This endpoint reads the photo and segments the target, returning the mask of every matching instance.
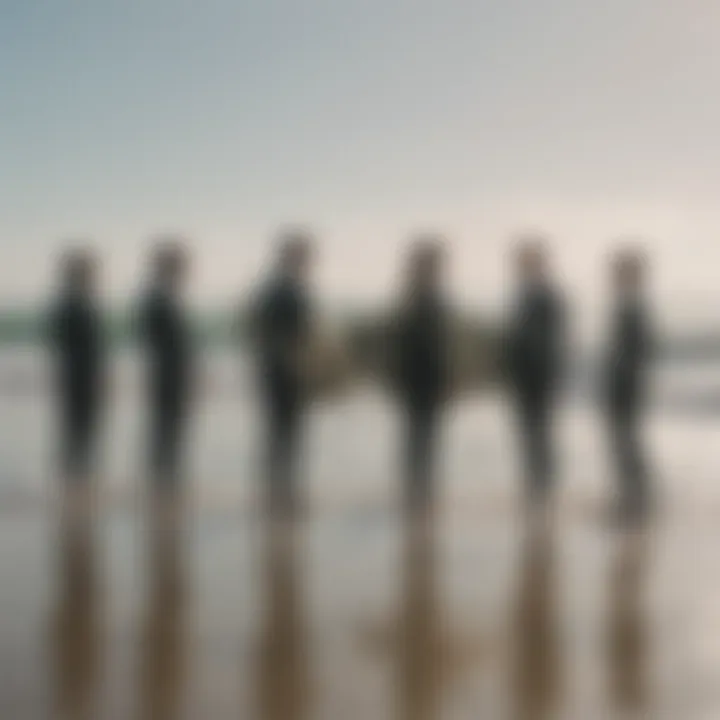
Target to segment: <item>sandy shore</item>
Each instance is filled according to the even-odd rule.
[[[6,718],[214,718],[288,719],[299,718],[469,718],[660,718],[692,720],[720,716],[720,643],[717,632],[720,585],[716,558],[720,529],[708,514],[700,521],[687,510],[664,514],[645,534],[617,533],[590,513],[563,511],[553,532],[529,534],[508,502],[492,513],[447,506],[425,532],[408,526],[389,507],[318,507],[297,523],[268,525],[249,509],[224,512],[190,508],[180,516],[100,509],[63,524],[56,509],[35,506],[5,514],[0,525],[1,626],[0,713]]]

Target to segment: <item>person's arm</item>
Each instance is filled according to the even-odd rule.
[[[230,323],[230,342],[236,346],[240,346],[244,341],[252,338],[252,324],[253,320],[252,313],[254,309],[252,305],[243,303],[239,303],[232,316]]]
[[[407,309],[401,306],[393,309],[389,314],[383,330],[385,351],[386,375],[387,381],[393,393],[400,393],[405,381],[405,369],[407,349]]]
[[[456,375],[456,359],[454,355],[454,326],[456,318],[452,308],[444,303],[441,308],[440,327],[440,344],[439,353],[441,384],[442,384],[441,393],[443,400],[448,401],[452,399],[458,384],[458,379]]]
[[[66,324],[61,307],[57,305],[53,305],[48,311],[44,323],[43,334],[45,342],[50,351],[55,353],[63,346],[66,335]]]
[[[642,370],[651,352],[651,341],[647,318],[643,308],[636,307],[626,311],[625,315],[622,320],[622,343],[617,361],[618,365],[617,371],[630,382],[635,383],[639,374]]]
[[[509,386],[515,385],[517,378],[517,331],[515,319],[511,317],[506,317],[500,334],[498,354],[498,373],[503,382]]]
[[[297,293],[294,310],[296,331],[295,338],[296,350],[301,353],[307,352],[311,340],[312,332],[313,313],[311,300],[307,293],[301,291]]]
[[[565,302],[563,298],[559,296],[554,299],[553,321],[551,328],[552,335],[553,369],[553,373],[558,384],[561,384],[567,377],[569,369],[570,357],[567,311]]]
[[[284,346],[282,352],[289,367],[304,383],[312,382],[316,371],[312,350],[313,328],[313,314],[311,301],[306,292],[300,289],[287,289],[281,296],[280,311],[282,317],[278,319],[282,329],[280,341]]]
[[[652,316],[647,309],[643,309],[641,316],[641,342],[643,361],[646,363],[651,362],[657,351],[657,342],[656,331]]]
[[[137,344],[141,346],[146,346],[154,331],[154,313],[151,298],[143,297],[134,309],[133,313],[131,333]]]
[[[97,378],[98,390],[102,399],[106,400],[113,392],[109,349],[110,339],[104,316],[102,309],[98,307],[92,308],[93,340],[94,348],[93,352]]]
[[[639,308],[634,308],[627,319],[627,346],[628,355],[632,358],[633,364],[641,365],[648,355],[650,348],[650,341],[648,323],[643,309]]]
[[[270,316],[271,295],[267,287],[263,286],[255,291],[249,301],[243,315],[242,309],[238,315],[238,328],[243,323],[245,335],[254,351],[260,351],[265,350],[268,343],[268,328]]]

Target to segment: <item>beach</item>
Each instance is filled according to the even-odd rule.
[[[447,416],[436,522],[420,533],[405,523],[397,507],[397,421],[388,400],[368,389],[314,408],[308,428],[304,480],[308,512],[292,526],[266,524],[256,510],[258,417],[242,380],[232,381],[233,392],[211,393],[198,404],[188,462],[185,511],[158,552],[158,519],[148,512],[144,488],[140,397],[129,391],[118,396],[104,433],[104,472],[98,476],[98,503],[67,541],[52,477],[52,412],[47,394],[16,395],[3,410],[3,505],[0,523],[0,713],[7,718],[258,718],[462,718],[647,718],[701,720],[720,714],[720,646],[716,633],[720,587],[716,553],[720,534],[719,462],[712,449],[718,433],[711,418],[654,411],[646,428],[660,500],[656,519],[642,535],[617,532],[604,521],[603,511],[613,489],[603,429],[591,404],[567,402],[557,427],[560,458],[557,523],[549,534],[529,535],[521,511],[512,413],[500,395],[477,396],[457,404]],[[237,366],[225,359],[228,378],[236,378]]]

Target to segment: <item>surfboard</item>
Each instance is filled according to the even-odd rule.
[[[390,310],[381,314],[360,318],[331,326],[319,322],[313,330],[303,360],[303,374],[311,397],[315,399],[328,399],[364,384],[376,385],[386,392],[394,393],[394,379],[390,371],[390,353],[394,315]],[[500,384],[500,333],[498,324],[457,315],[452,317],[450,326],[451,397],[484,392]]]

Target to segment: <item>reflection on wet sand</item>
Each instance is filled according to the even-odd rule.
[[[257,718],[264,720],[302,720],[309,717],[311,673],[309,666],[309,643],[301,571],[298,565],[298,530],[291,521],[270,522],[265,534],[262,588],[262,605],[264,615],[260,625],[260,637],[256,655],[256,694]]]
[[[182,710],[182,692],[186,681],[187,619],[187,601],[185,589],[183,520],[178,498],[164,498],[152,506],[148,522],[147,583],[147,596],[140,637],[140,657],[138,683],[141,720],[173,720],[179,717]]]
[[[243,717],[248,701],[244,688],[251,687],[251,720],[307,720],[332,714],[347,692],[362,700],[366,681],[389,683],[368,690],[367,705],[399,720],[439,720],[444,717],[488,717],[512,720],[548,720],[577,716],[567,712],[572,701],[587,702],[583,718],[645,718],[661,699],[652,693],[649,670],[661,668],[658,647],[674,652],[644,603],[649,553],[656,541],[628,533],[607,538],[614,552],[609,566],[572,567],[573,555],[565,555],[564,576],[594,583],[578,594],[578,582],[564,584],[564,605],[573,616],[572,623],[560,612],[556,537],[552,531],[530,528],[519,546],[515,583],[483,571],[459,584],[453,554],[460,545],[445,543],[452,528],[407,520],[403,528],[399,572],[378,578],[393,585],[370,597],[382,598],[388,589],[398,592],[390,614],[362,629],[360,646],[331,645],[332,655],[320,643],[329,636],[357,640],[352,627],[343,626],[341,606],[347,596],[326,584],[312,586],[313,578],[332,572],[348,560],[342,549],[312,559],[316,563],[329,556],[335,565],[322,565],[310,575],[303,560],[305,534],[317,529],[311,523],[267,521],[262,538],[259,576],[247,575],[243,565],[241,582],[257,586],[260,597],[257,613],[246,614],[252,638],[228,632],[229,654],[209,644],[206,627],[223,633],[225,617],[210,618],[202,596],[197,604],[196,645],[210,652],[190,653],[190,600],[201,594],[233,589],[210,563],[206,587],[186,586],[184,515],[171,503],[153,507],[142,546],[147,593],[140,606],[129,695],[120,699],[127,717],[143,720],[175,720],[201,716],[206,702],[208,718]],[[110,582],[114,593],[127,593],[127,583],[101,562],[91,512],[66,512],[58,544],[58,597],[54,603],[48,646],[54,693],[51,717],[60,720],[93,720],[112,716],[119,666],[104,659],[115,658],[124,625],[108,614],[102,587]],[[460,626],[449,599],[458,597],[484,627],[482,633]],[[199,680],[217,675],[230,683],[209,694],[197,693]],[[322,633],[311,634],[312,598],[331,611],[321,616]],[[479,583],[486,583],[491,611],[475,610]],[[37,666],[28,663],[20,667],[37,686]],[[247,613],[247,605],[229,598],[230,613]],[[330,682],[321,661],[329,656],[335,664]],[[561,634],[561,628],[574,623],[586,632]],[[497,562],[504,567],[511,559],[505,547]],[[348,718],[360,717],[364,712],[349,706]],[[242,653],[241,675],[231,664]],[[579,554],[580,558],[605,558],[605,553]],[[358,620],[368,621],[361,600]],[[508,620],[507,626],[497,622],[499,614]],[[686,678],[667,676],[669,684]],[[658,680],[656,692],[667,690]]]
[[[50,646],[52,654],[52,675],[54,679],[54,717],[60,720],[93,720],[98,714],[98,690],[100,683],[103,656],[102,601],[99,583],[95,541],[92,520],[93,514],[89,507],[82,508],[75,504],[67,504],[63,510],[57,546],[58,556],[57,601],[52,621]]]
[[[389,628],[371,633],[369,638],[375,648],[384,654],[390,651],[394,661],[395,716],[400,720],[432,720],[441,717],[445,691],[461,670],[467,668],[482,650],[482,644],[469,639],[469,633],[455,634],[448,630],[448,619],[438,582],[437,549],[434,526],[431,520],[419,523],[410,518],[406,522],[403,552],[402,579],[399,613]]]
[[[639,534],[629,533],[618,539],[618,546],[611,565],[609,583],[609,608],[607,628],[609,689],[614,710],[623,718],[629,714],[639,717],[647,710],[648,696],[646,618],[642,598],[647,559],[646,538]]]
[[[397,668],[396,682],[398,718],[423,720],[437,717],[441,692],[447,670],[447,642],[442,631],[441,608],[436,575],[436,549],[428,528],[416,533],[410,532],[406,542],[402,585],[401,614],[398,621]]]
[[[524,540],[519,567],[519,575],[512,630],[514,636],[513,653],[514,662],[511,680],[511,696],[514,701],[514,717],[518,720],[542,720],[555,717],[562,691],[562,663],[556,601],[555,564],[552,527],[531,528]]]

